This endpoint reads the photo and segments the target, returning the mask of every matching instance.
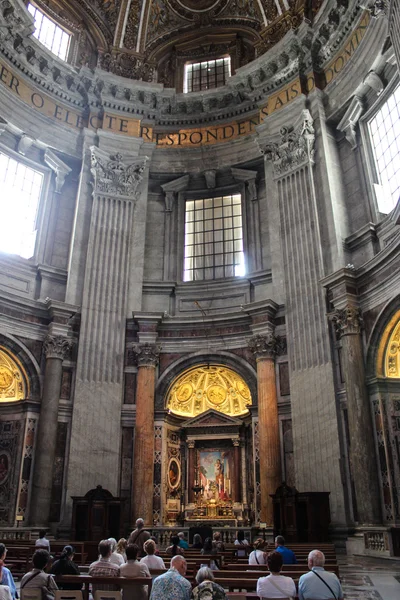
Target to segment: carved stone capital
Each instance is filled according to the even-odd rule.
[[[189,440],[187,443],[188,448],[190,449],[194,449],[195,447],[195,441],[193,440]]]
[[[57,358],[63,360],[68,357],[71,351],[72,345],[72,341],[62,336],[54,336],[48,335],[45,339],[43,345],[43,350],[47,359],[50,358]]]
[[[283,354],[286,349],[286,343],[284,339],[279,336],[276,336],[272,334],[266,335],[254,335],[248,342],[248,346],[257,359],[266,358],[274,359],[279,354]]]
[[[145,366],[150,367],[156,367],[158,363],[159,359],[159,355],[161,350],[161,346],[150,344],[145,343],[143,344],[136,344],[133,348],[136,357],[137,363],[139,367]]]
[[[232,442],[234,447],[240,447],[240,440],[238,439],[233,439]]]
[[[314,166],[314,155],[315,133],[313,125],[313,120],[308,109],[304,109],[299,124],[295,127],[282,127],[280,131],[280,141],[275,143],[260,144],[261,152],[265,155],[267,160],[271,161],[273,164],[275,176],[279,177],[297,169],[304,164],[308,163]]]
[[[339,338],[346,335],[353,335],[360,334],[363,325],[363,321],[361,311],[358,307],[350,305],[342,309],[339,309],[330,314],[329,316],[334,326],[336,333]]]
[[[127,200],[135,202],[137,198],[139,185],[142,180],[147,157],[138,158],[130,161],[129,164],[124,162],[121,154],[109,155],[101,151],[97,147],[91,146],[91,172],[93,176],[93,185],[95,194],[103,194],[115,197],[122,197]]]
[[[63,187],[67,175],[71,172],[71,168],[62,161],[54,152],[47,148],[44,155],[44,160],[47,165],[54,171],[56,178],[56,192],[60,193]]]

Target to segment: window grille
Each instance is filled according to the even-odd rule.
[[[25,258],[30,258],[34,252],[36,236],[36,220],[43,180],[43,174],[0,152],[0,211],[2,216],[0,220],[0,251],[19,255]]]
[[[231,75],[231,61],[230,57],[229,57],[189,64],[185,64],[184,83],[184,93],[206,90],[223,86]]]
[[[58,25],[35,6],[29,3],[26,8],[34,18],[35,30],[33,34],[37,39],[53,53],[65,62],[67,59],[71,35]]]
[[[245,275],[245,269],[243,243],[242,208],[240,194],[195,200],[187,200],[185,204],[185,237],[184,260],[184,281],[191,281],[208,280]]]
[[[380,212],[387,213],[391,211],[397,203],[400,195],[400,87],[399,85],[369,122],[369,130],[373,151],[376,169],[379,179],[380,186],[376,186],[378,205]]]

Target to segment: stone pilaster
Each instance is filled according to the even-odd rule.
[[[187,444],[188,448],[188,503],[194,503],[194,495],[193,488],[195,481],[195,440],[189,440]]]
[[[349,454],[357,508],[357,521],[363,525],[379,523],[380,519],[380,505],[377,470],[371,411],[365,380],[364,360],[361,335],[361,331],[363,322],[360,309],[356,306],[350,304],[330,314],[337,336],[342,340],[342,360],[346,390],[349,433]]]
[[[56,336],[50,335],[45,338],[43,349],[46,359],[46,364],[39,422],[36,441],[34,471],[32,479],[32,495],[30,505],[29,521],[32,526],[47,526],[49,521],[51,499],[53,468],[55,459],[58,418],[58,411],[62,377],[62,362],[69,355],[71,348],[71,340],[58,335]]]
[[[234,449],[235,476],[234,489],[234,502],[241,502],[241,496],[240,492],[241,488],[240,484],[241,478],[241,461],[240,440],[238,439],[233,439],[232,441]]]
[[[132,524],[139,517],[143,518],[146,526],[152,526],[153,505],[154,449],[154,406],[156,371],[159,358],[160,347],[152,344],[145,343],[136,345],[133,349],[136,354],[138,366],[136,400],[136,419],[134,437],[133,475]]]
[[[281,483],[281,467],[277,394],[275,370],[275,356],[284,349],[284,341],[271,333],[266,335],[257,335],[250,339],[248,343],[250,349],[256,357],[257,365],[257,375],[259,430],[260,482],[261,492],[260,520],[266,522],[269,526],[273,525],[273,506],[270,494],[274,494],[277,488]]]

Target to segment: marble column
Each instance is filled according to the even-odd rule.
[[[193,504],[194,500],[194,495],[193,488],[195,480],[195,442],[191,439],[188,443],[188,502]]]
[[[257,335],[250,339],[249,346],[256,358],[257,364],[257,381],[258,403],[259,431],[260,479],[261,494],[260,521],[273,525],[273,506],[270,494],[274,494],[277,488],[281,483],[281,468],[280,445],[277,394],[275,370],[275,355],[283,349],[283,340],[271,333],[266,335]]]
[[[357,510],[357,519],[360,524],[374,524],[380,522],[380,506],[377,468],[371,410],[365,380],[364,360],[361,335],[362,319],[360,309],[353,305],[349,305],[336,311],[330,315],[336,330],[336,332],[342,343],[342,362],[346,389],[349,435],[349,452],[351,469],[354,486]]]
[[[32,479],[32,495],[30,505],[29,523],[33,526],[47,526],[49,521],[54,460],[55,460],[59,402],[62,378],[62,367],[63,359],[67,357],[71,348],[71,341],[61,336],[49,336],[45,339],[43,347],[46,358],[46,364],[39,422],[36,440],[34,471]]]
[[[234,462],[235,466],[234,473],[235,477],[234,486],[234,499],[233,497],[234,502],[241,502],[240,486],[241,474],[241,462],[240,441],[237,439],[232,440],[234,448]]]
[[[138,365],[136,400],[136,419],[134,437],[133,480],[132,518],[134,523],[137,518],[143,518],[146,526],[153,526],[153,490],[154,468],[154,408],[156,369],[158,363],[160,348],[152,344],[137,344],[134,349],[136,353]]]

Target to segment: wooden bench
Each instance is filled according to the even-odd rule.
[[[81,584],[83,596],[83,600],[89,600],[90,586],[112,585],[119,589],[123,588],[124,585],[135,586],[147,586],[148,590],[148,595],[150,595],[153,579],[151,578],[140,578],[110,577],[83,575],[65,575],[61,576],[56,576],[55,579],[56,583],[62,585],[63,583],[68,584]]]

